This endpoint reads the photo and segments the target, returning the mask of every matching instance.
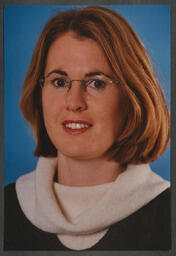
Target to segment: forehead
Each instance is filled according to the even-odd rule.
[[[49,50],[46,62],[46,66],[45,70],[48,72],[55,68],[59,68],[66,69],[72,71],[78,69],[84,70],[84,68],[86,73],[90,69],[94,69],[107,72],[111,72],[110,68],[107,61],[106,57],[103,51],[97,42],[89,38],[78,37],[74,32],[68,32],[63,34],[54,41]]]

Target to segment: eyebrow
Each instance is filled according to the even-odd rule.
[[[109,75],[103,72],[97,71],[93,72],[92,72],[85,74],[84,78],[85,77],[91,77],[101,75],[103,75],[111,79],[113,78]],[[68,76],[68,74],[64,71],[58,69],[54,69],[56,70],[53,70],[46,75],[46,77],[48,77],[52,74],[54,73],[55,74],[59,74],[64,76]]]
[[[89,77],[101,75],[105,76],[111,79],[113,78],[109,75],[103,72],[97,72],[99,71],[95,72],[91,72],[85,75],[85,77]]]
[[[46,77],[50,77],[49,76],[54,73],[55,74],[59,74],[65,76],[67,76],[67,73],[61,70],[55,69],[57,70],[53,70],[46,75]]]

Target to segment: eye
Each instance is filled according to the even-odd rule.
[[[94,80],[90,80],[88,81],[88,85],[89,85],[94,88],[97,89],[101,89],[105,87],[106,86],[106,82],[104,80],[96,79],[92,79]]]
[[[53,85],[58,88],[63,88],[67,86],[68,85],[68,81],[64,78],[56,78],[52,80],[51,83]]]

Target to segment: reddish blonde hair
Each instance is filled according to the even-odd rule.
[[[93,6],[75,10],[71,10],[58,14],[49,21],[44,28],[39,38],[38,42],[34,51],[30,66],[24,82],[20,106],[25,119],[31,124],[37,143],[34,155],[39,156],[56,156],[58,152],[48,136],[43,120],[41,98],[41,89],[39,85],[39,80],[43,75],[48,51],[51,45],[61,34],[69,31],[73,31],[79,36],[93,39],[100,45],[114,74],[114,78],[119,80],[119,85],[126,98],[126,118],[123,131],[117,140],[107,152],[110,158],[115,160],[124,165],[131,163],[145,163],[156,160],[158,156],[164,152],[168,145],[170,130],[170,126],[168,109],[163,95],[153,71],[150,62],[147,52],[142,43],[132,28],[122,16],[115,12],[106,8]]]

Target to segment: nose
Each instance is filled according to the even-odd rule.
[[[77,84],[72,85],[68,92],[67,91],[66,100],[66,109],[69,111],[75,112],[79,112],[83,111],[87,109],[87,105],[85,95],[84,89],[82,87],[80,82],[76,81],[74,82]]]

